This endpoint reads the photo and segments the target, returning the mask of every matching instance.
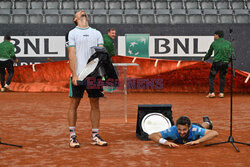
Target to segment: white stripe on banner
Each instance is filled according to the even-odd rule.
[[[160,59],[156,59],[154,66],[155,67],[157,67],[158,61]]]
[[[245,81],[245,83],[247,83],[250,77],[250,74],[248,74],[248,76]]]
[[[178,68],[180,65],[181,61],[178,61],[177,66]]]
[[[136,57],[134,57],[134,60],[133,58],[132,63],[135,63]]]
[[[35,69],[35,64],[32,64],[32,68],[33,72],[37,71]]]

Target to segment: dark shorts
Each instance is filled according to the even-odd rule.
[[[86,90],[88,94],[88,97],[91,98],[95,98],[104,97],[103,88],[101,87],[97,88],[89,87],[87,86],[87,81],[85,81],[86,84],[80,85],[76,85],[78,86],[73,85],[72,81],[72,77],[70,80],[70,81],[69,97],[71,97],[82,98],[85,91]]]

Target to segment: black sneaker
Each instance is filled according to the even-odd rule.
[[[69,146],[72,148],[79,148],[80,146],[80,145],[77,140],[75,135],[71,137],[70,138]]]
[[[203,118],[203,122],[207,122],[209,124],[209,128],[208,129],[212,130],[213,128],[212,120],[211,122],[208,116],[204,116]]]

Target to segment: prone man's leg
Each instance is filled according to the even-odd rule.
[[[201,124],[203,128],[204,127],[206,129],[210,128],[209,127],[209,123],[205,122],[204,122]]]

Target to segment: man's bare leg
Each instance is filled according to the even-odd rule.
[[[70,141],[69,146],[73,148],[77,148],[81,146],[80,145],[77,140],[76,138],[75,129],[77,118],[77,109],[80,103],[81,98],[70,98],[70,105],[68,113],[68,121],[70,133]]]
[[[93,143],[91,144],[102,146],[106,146],[107,144],[108,143],[104,141],[99,135],[99,130],[100,116],[99,99],[100,98],[89,98],[91,107],[90,117],[92,125],[92,135]]]
[[[89,98],[90,103],[91,107],[90,116],[92,127],[92,129],[99,129],[100,115],[99,100],[99,98]]]
[[[76,126],[77,116],[77,109],[80,103],[81,98],[70,98],[70,105],[68,113],[68,122],[69,126]]]

